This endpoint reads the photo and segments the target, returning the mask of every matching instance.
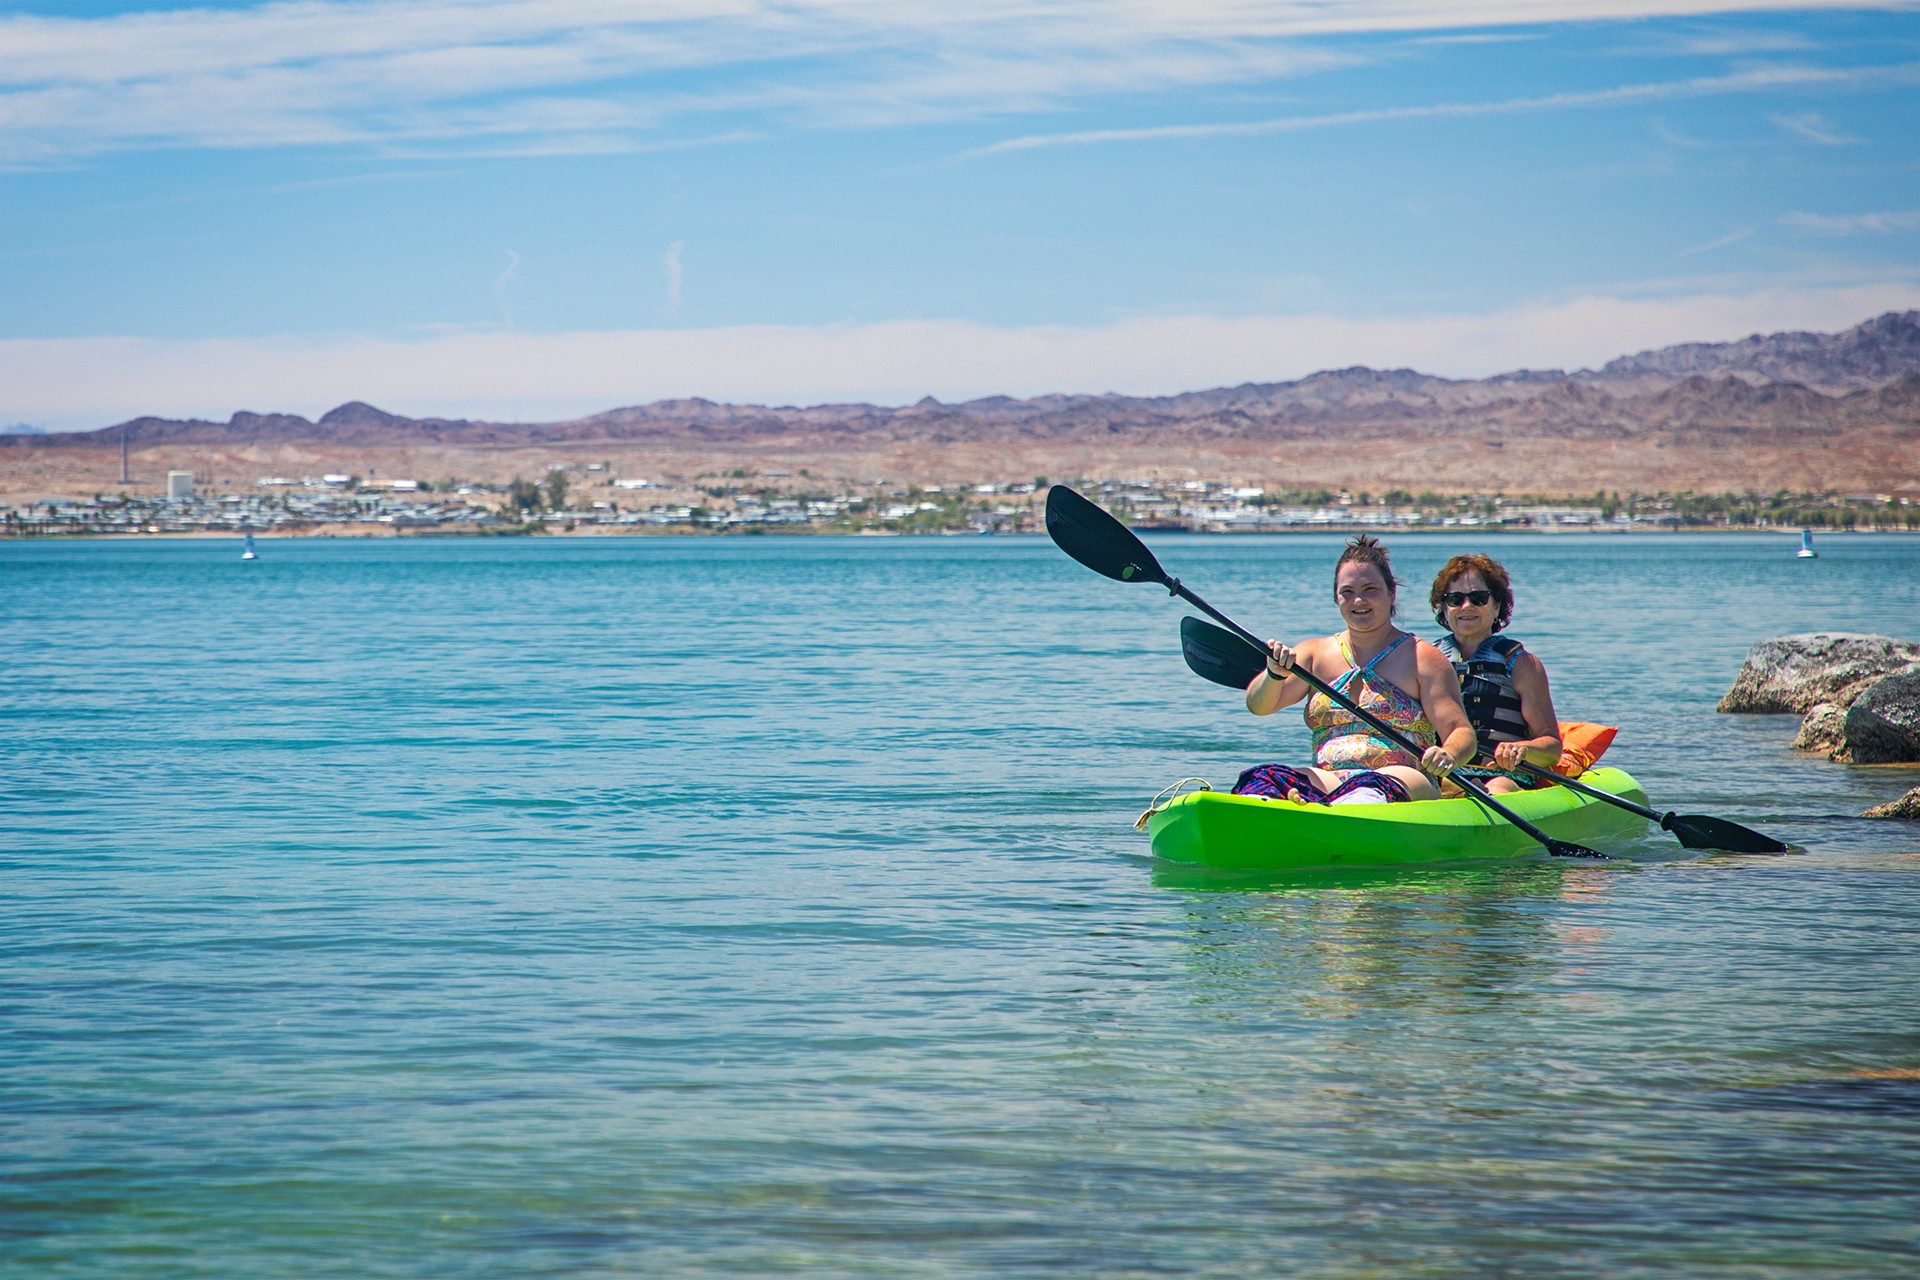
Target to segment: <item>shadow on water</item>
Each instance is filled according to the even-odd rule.
[[[1866,1072],[1849,1078],[1732,1087],[1713,1092],[1709,1104],[1722,1108],[1775,1112],[1838,1112],[1852,1114],[1908,1117],[1920,1116],[1920,1072]]]

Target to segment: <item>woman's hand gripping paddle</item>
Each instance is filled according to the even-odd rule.
[[[1709,816],[1660,813],[1531,763],[1524,766],[1530,773],[1582,794],[1637,814],[1655,822],[1674,835],[1684,847],[1747,853],[1787,853],[1789,846],[1739,824]],[[1265,652],[1234,633],[1189,616],[1181,621],[1182,652],[1191,671],[1223,686],[1244,689],[1265,665]]]
[[[1048,534],[1069,557],[1100,574],[1124,582],[1148,581],[1161,585],[1212,618],[1264,656],[1265,650],[1256,637],[1166,573],[1142,541],[1104,509],[1066,486],[1057,485],[1050,488],[1045,511]],[[1604,859],[1607,855],[1570,842],[1554,839],[1495,800],[1470,779],[1456,778],[1456,783],[1484,807],[1543,845],[1553,856]],[[1292,672],[1417,758],[1421,748],[1392,727],[1310,672],[1296,665]]]

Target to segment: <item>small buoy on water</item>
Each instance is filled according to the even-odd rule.
[[[1812,537],[1810,529],[1803,529],[1801,546],[1795,558],[1809,559],[1819,557],[1812,547]]]
[[[244,560],[254,560],[258,558],[254,545],[253,535],[249,534],[245,536],[245,545],[241,559]]]

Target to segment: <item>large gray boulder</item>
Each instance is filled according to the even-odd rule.
[[[1877,635],[1842,633],[1808,633],[1773,638],[1754,645],[1728,693],[1720,700],[1717,710],[1730,713],[1805,713],[1821,702],[1848,706],[1867,685],[1887,674],[1920,663],[1920,645]]]
[[[1861,816],[1866,817],[1920,820],[1920,786],[1916,786],[1895,800],[1863,811]]]
[[[1857,695],[1846,712],[1843,735],[1845,752],[1853,763],[1895,763],[1920,761],[1920,666],[1881,677]]]

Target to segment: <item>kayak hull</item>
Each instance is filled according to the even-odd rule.
[[[1337,867],[1369,867],[1533,856],[1545,852],[1533,839],[1468,798],[1371,805],[1328,806],[1209,791],[1183,793],[1150,815],[1147,826],[1155,856],[1173,862],[1252,871]],[[1552,837],[1598,847],[1643,835],[1647,820],[1616,806],[1554,786],[1495,797],[1499,802]],[[1644,806],[1647,798],[1637,782],[1623,770],[1600,767],[1580,776],[1584,784]]]

